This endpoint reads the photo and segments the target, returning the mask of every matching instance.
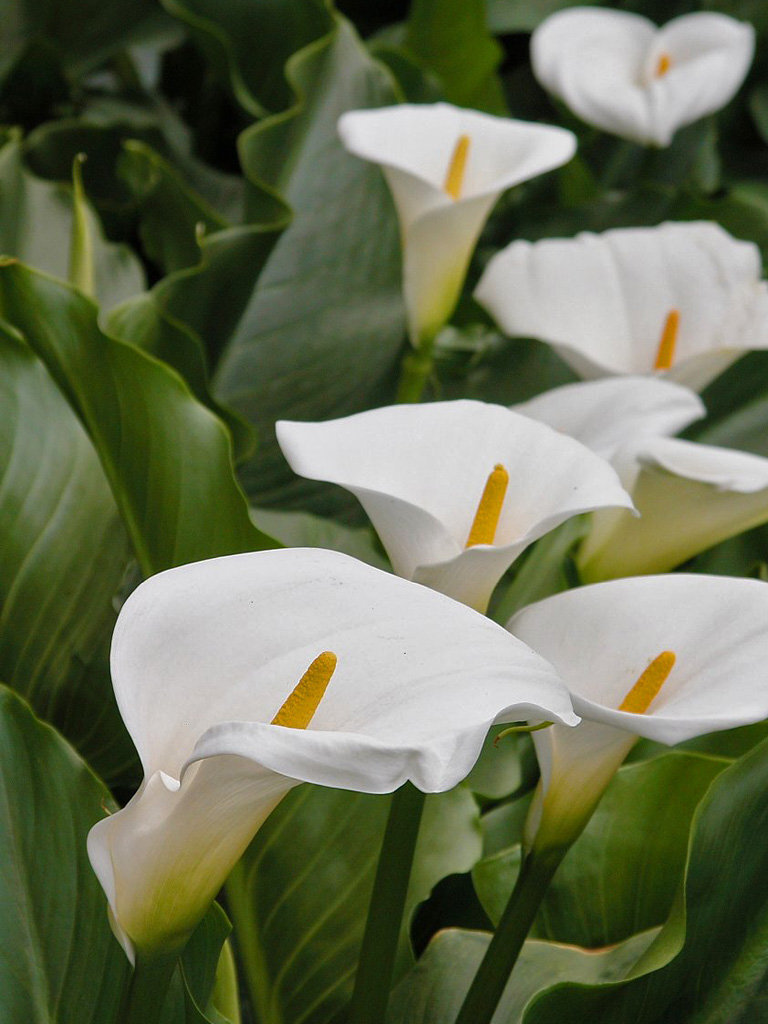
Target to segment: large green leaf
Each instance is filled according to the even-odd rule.
[[[393,993],[385,1024],[453,1024],[464,997],[490,941],[490,934],[448,928],[436,936],[419,962]],[[635,935],[620,945],[597,953],[566,946],[532,940],[526,944],[494,1018],[494,1024],[520,1024],[523,1009],[530,998],[543,988],[563,980],[592,984],[623,977],[652,939],[652,934]]]
[[[525,1024],[573,1024],[586,1020],[598,1020],[603,1024],[659,1024],[670,1021],[680,1024],[744,1024],[764,1019],[768,1008],[768,894],[765,881],[768,876],[768,851],[760,839],[768,820],[768,743],[763,743],[720,775],[697,810],[694,819],[684,887],[666,925],[625,982],[594,986],[563,985],[543,993],[525,1014]]]
[[[228,882],[228,903],[259,1024],[321,1024],[332,1019],[349,999],[378,853],[391,799],[305,786],[293,792],[268,819]],[[447,873],[467,870],[479,855],[480,841],[475,804],[467,790],[462,789],[427,798],[407,901],[406,923],[415,907]],[[406,969],[411,959],[405,930],[399,956],[399,971]]]
[[[369,56],[349,24],[337,17],[331,33],[291,58],[287,73],[300,99],[290,111],[254,126],[241,139],[241,156],[246,173],[257,188],[251,217],[260,218],[264,202],[279,195],[293,207],[293,222],[279,239],[220,363],[215,380],[217,395],[257,425],[261,443],[256,456],[244,469],[245,488],[259,504],[274,504],[318,489],[293,477],[277,447],[273,430],[275,418],[320,419],[339,416],[393,400],[394,375],[404,336],[396,214],[379,170],[346,153],[336,135],[336,121],[346,109],[394,103],[398,97],[390,74]],[[335,503],[350,499],[334,495]]]
[[[163,363],[100,332],[94,304],[67,286],[11,261],[0,266],[0,307],[5,318],[15,325],[40,357],[83,422],[98,453],[143,570],[148,573],[198,559],[273,545],[271,541],[251,524],[246,504],[233,476],[230,439],[221,421],[195,400],[183,381]]]
[[[95,766],[110,779],[134,762],[135,753],[119,718],[103,656],[115,618],[113,603],[130,556],[130,547],[99,460],[83,428],[41,363],[26,345],[7,328],[0,326],[0,563],[0,678],[27,697],[38,714],[54,722]]]
[[[125,956],[109,931],[103,894],[86,856],[85,841],[89,828],[103,816],[110,799],[108,792],[51,728],[37,722],[26,706],[9,691],[0,687],[0,841],[3,853],[0,863],[0,1019],[7,1024],[113,1024],[128,966]]]
[[[685,862],[691,818],[710,782],[730,763],[725,760],[674,752],[646,761],[626,765],[617,774],[586,829],[566,856],[543,902],[534,933],[538,936],[588,947],[606,946],[662,923],[668,915]],[[473,875],[482,904],[493,921],[498,921],[510,895],[519,864],[519,846],[502,851],[476,865]]]
[[[110,2],[96,4],[91,0],[68,0],[67,4],[56,0],[3,0],[0,4],[0,74],[30,40],[45,40],[58,52],[67,70],[75,74],[81,74],[131,43],[150,37],[154,32],[163,30],[165,21],[154,0],[135,0],[130,4]]]
[[[160,0],[167,11],[186,23],[212,63],[228,76],[235,96],[245,109],[256,116],[281,109],[290,103],[292,95],[284,74],[284,64],[294,52],[328,31],[329,17],[324,4],[318,0],[303,0],[299,4],[293,0]]]
[[[13,135],[0,149],[0,253],[20,259],[36,268],[61,278],[68,278],[73,220],[72,188],[39,179],[24,166],[20,140]],[[139,262],[125,246],[114,245],[105,240],[97,219],[85,203],[84,210],[93,242],[93,258],[96,294],[103,306],[110,307],[144,290],[144,276]],[[71,173],[71,163],[67,175]]]
[[[486,25],[486,0],[413,0],[407,23],[405,49],[424,67],[437,75],[441,82],[446,99],[457,105],[489,110],[495,113],[505,113],[505,106],[501,85],[495,73],[503,57],[502,49],[490,34]]]

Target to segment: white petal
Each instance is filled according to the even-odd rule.
[[[754,32],[751,26],[720,14],[696,13],[675,19],[659,30],[645,18],[625,12],[588,8],[573,8],[556,13],[541,24],[532,35],[531,50],[534,73],[543,86],[564,101],[585,122],[644,145],[667,146],[678,128],[720,109],[733,97],[746,76],[754,50]],[[670,67],[662,76],[657,73],[661,57],[668,59]]]
[[[707,413],[700,398],[690,390],[660,377],[641,377],[627,376],[565,385],[551,390],[513,408],[517,411],[547,424],[557,430],[575,438],[603,457],[610,459],[617,449],[629,441],[648,436],[674,435]]]
[[[293,469],[301,475],[340,484],[356,494],[376,527],[397,572],[464,599],[467,587],[485,594],[485,602],[502,573],[528,544],[571,516],[600,506],[632,507],[609,466],[578,443],[503,407],[472,401],[387,407],[324,423],[281,422],[276,426],[279,443]],[[464,550],[487,477],[498,462],[506,467],[510,479],[493,546],[486,554]]]
[[[541,23],[533,33],[531,41],[531,55],[534,74],[543,87],[560,98],[583,120],[614,134],[643,143],[652,140],[652,119],[642,82],[646,56],[655,36],[655,26],[646,18],[626,12],[583,8],[574,8],[558,12]]]
[[[556,127],[503,118],[439,103],[432,105],[399,105],[394,107],[348,112],[340,118],[338,128],[342,141],[349,151],[386,169],[403,229],[406,233],[415,218],[435,207],[450,207],[456,203],[444,191],[445,180],[457,140],[463,134],[470,136],[470,143],[460,203],[482,196],[495,198],[504,190],[567,162],[575,152],[576,142],[572,132]]]
[[[126,807],[96,824],[88,835],[88,855],[108,898],[112,928],[132,962],[136,947],[147,953],[182,947],[259,827],[280,799],[297,783],[239,757],[222,756],[197,764],[185,776],[181,785],[158,772],[149,777]]]
[[[413,746],[427,746],[425,774],[413,780],[428,787],[454,770],[449,762],[461,740],[470,752],[458,759],[461,764],[478,752],[489,723],[518,703],[540,702],[543,715],[573,721],[565,694],[548,667],[520,645],[511,647],[503,630],[454,601],[334,552],[312,548],[242,554],[186,565],[150,578],[126,602],[116,626],[111,661],[116,697],[148,777],[158,770],[179,779],[197,744],[210,728],[227,722],[269,723],[315,657],[331,649],[339,658],[335,674],[307,732],[291,730],[288,742],[298,750],[311,734],[345,732],[383,742],[409,758]],[[264,725],[267,731],[284,733],[286,730]]]
[[[622,474],[640,513],[640,518],[600,511],[595,514],[592,529],[578,554],[584,579],[593,580],[664,571],[681,564],[692,556],[721,541],[768,521],[768,459],[747,453],[668,438],[657,438],[632,446],[622,457],[627,461],[635,461],[634,479],[630,485],[628,470]]]
[[[524,608],[507,626],[559,669],[583,718],[671,745],[711,731],[726,729],[762,720],[768,715],[768,678],[765,673],[768,645],[768,585],[762,581],[700,575],[675,574],[622,579],[574,589]],[[671,649],[678,658],[667,681],[645,715],[616,710],[648,664],[661,652]]]
[[[402,237],[404,290],[411,340],[417,345],[432,339],[450,316],[457,301],[476,240],[496,200],[504,190],[567,162],[575,151],[575,137],[565,129],[501,118],[444,104],[426,105],[406,105],[345,113],[339,121],[339,132],[345,146],[353,153],[382,166],[398,212]],[[464,134],[470,141],[460,197],[455,199],[446,193],[444,185],[457,141]]]
[[[554,345],[562,357],[583,377],[652,372],[666,318],[672,310],[679,310],[680,318],[674,363],[667,376],[698,390],[747,349],[768,347],[768,287],[760,280],[761,262],[757,246],[734,239],[715,223],[694,222],[685,224],[668,223],[654,228],[613,229],[599,235],[584,232],[573,239],[546,239],[536,243],[517,241],[492,258],[474,294],[508,335],[537,337]]]
[[[388,792],[409,780],[425,791],[449,789],[470,771],[492,723],[523,718],[543,718],[576,723],[568,695],[550,666],[502,628],[455,601],[331,551],[288,549],[229,556],[183,566],[150,578],[131,595],[120,613],[113,642],[112,669],[118,704],[146,769],[144,786],[124,809],[97,824],[89,835],[89,855],[111,905],[114,930],[127,952],[169,950],[182,946],[264,818],[294,784],[305,781],[375,793]],[[339,662],[308,728],[297,729],[269,724],[312,661],[324,650],[333,650]]]
[[[753,59],[755,34],[751,25],[718,13],[698,12],[673,19],[659,30],[648,58],[650,69],[656,68],[660,55],[665,54],[671,62],[670,70],[661,78],[651,78],[649,86],[649,100],[654,117],[651,141],[660,146],[668,145],[677,129],[721,109],[734,97],[745,78]]]

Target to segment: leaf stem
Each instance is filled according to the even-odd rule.
[[[493,937],[456,1019],[456,1024],[489,1024],[497,1007],[543,898],[568,847],[531,852],[523,861],[514,889]]]
[[[377,868],[348,1016],[346,1024],[369,1024],[384,1021],[388,1001],[414,853],[426,795],[407,782],[393,796]]]
[[[119,1024],[157,1024],[161,1021],[167,992],[178,962],[178,953],[145,958],[137,951],[135,966],[127,984],[119,1017]]]

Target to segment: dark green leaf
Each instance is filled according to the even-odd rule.
[[[257,504],[277,504],[317,490],[316,486],[295,480],[279,452],[273,430],[275,418],[326,419],[384,403],[393,399],[395,373],[404,335],[397,226],[393,206],[379,169],[346,153],[336,135],[337,118],[347,109],[392,103],[398,99],[389,73],[370,58],[349,24],[337,18],[332,33],[295,56],[290,65],[291,81],[302,98],[290,112],[255,126],[242,137],[241,152],[246,173],[260,188],[254,213],[259,218],[266,200],[274,213],[276,195],[282,196],[293,208],[295,218],[279,240],[225,352],[216,375],[216,394],[256,424],[261,442],[257,455],[244,469],[246,488]],[[328,511],[318,502],[312,511]]]
[[[86,855],[86,835],[92,825],[104,816],[110,797],[102,785],[52,729],[36,721],[26,706],[8,690],[0,688],[0,840],[3,852],[0,874],[0,1019],[7,1024],[113,1024],[128,970],[128,960],[110,933],[103,894]]]
[[[243,497],[232,475],[231,444],[223,424],[195,400],[181,379],[165,365],[133,347],[111,339],[100,331],[93,304],[66,286],[13,262],[0,266],[0,304],[4,316],[18,328],[48,368],[87,429],[100,458],[143,570],[148,574],[175,565],[217,555],[272,546],[272,542],[252,525]]]
[[[106,777],[112,778],[133,764],[136,755],[118,714],[103,656],[115,619],[113,603],[130,556],[129,544],[99,460],[83,428],[37,357],[8,329],[0,326],[0,563],[0,677],[26,697],[40,715],[52,721]]]
[[[289,795],[269,818],[227,883],[228,903],[259,1024],[321,1024],[332,1019],[349,999],[377,858],[391,798],[303,786]],[[407,901],[406,920],[436,882],[451,872],[467,870],[479,855],[480,842],[475,803],[466,789],[427,798]],[[411,960],[405,932],[399,956],[399,971],[406,969]]]

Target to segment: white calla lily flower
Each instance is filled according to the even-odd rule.
[[[584,122],[641,145],[667,147],[678,129],[722,108],[734,97],[745,78],[753,58],[755,37],[753,26],[718,13],[698,12],[677,17],[660,28],[640,14],[581,6],[557,12],[541,23],[531,37],[531,55],[534,74],[543,87],[563,101]]]
[[[400,105],[381,109],[348,112],[341,117],[338,128],[342,141],[350,153],[381,166],[394,200],[399,219],[403,252],[403,282],[410,337],[416,348],[430,343],[451,315],[459,296],[473,249],[486,220],[502,191],[568,162],[577,148],[573,133],[560,128],[501,118],[440,103],[432,105]]]
[[[578,554],[579,570],[584,581],[604,580],[623,576],[661,572],[674,568],[696,554],[722,541],[768,521],[768,459],[753,454],[671,438],[657,437],[630,444],[616,453],[612,460],[640,515],[636,517],[600,510],[594,515],[591,529]]]
[[[768,348],[768,283],[761,280],[761,257],[756,245],[735,239],[713,222],[667,223],[651,228],[612,229],[600,234],[582,233],[571,239],[545,239],[538,242],[515,241],[490,260],[474,295],[509,336],[535,337],[550,344],[581,377],[592,378],[612,375],[657,373],[699,391],[747,350]]]
[[[674,574],[617,580],[567,591],[526,607],[511,619],[507,628],[552,662],[565,681],[582,722],[572,731],[554,726],[532,733],[541,770],[541,780],[527,824],[526,843],[535,850],[568,847],[583,828],[620,763],[640,736],[670,745],[704,734],[757,722],[768,716],[768,679],[764,671],[768,656],[768,584],[761,581],[699,575]]]
[[[492,723],[530,717],[577,723],[567,694],[552,667],[501,628],[456,602],[332,551],[291,549],[230,556],[183,566],[150,578],[131,595],[120,613],[112,645],[112,672],[117,702],[143,763],[144,783],[126,807],[93,826],[88,839],[89,857],[108,898],[113,929],[128,955],[156,956],[182,946],[262,822],[282,797],[301,781],[371,793],[391,792],[408,780],[427,793],[450,789],[470,771]]]
[[[603,507],[633,508],[610,465],[575,441],[504,407],[468,400],[380,408],[324,423],[278,422],[276,437],[293,470],[304,477],[339,484],[357,496],[375,527],[398,575],[425,584],[483,612],[501,575],[530,544],[572,516]]]
[[[649,437],[674,435],[706,414],[705,407],[699,396],[687,388],[660,377],[644,377],[626,376],[579,382],[556,387],[512,408],[516,411],[547,424],[553,428],[574,438],[609,461],[627,442]]]

